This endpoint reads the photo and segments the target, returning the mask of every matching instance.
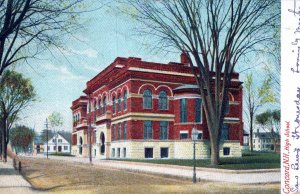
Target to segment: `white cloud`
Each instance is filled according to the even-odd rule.
[[[84,69],[99,73],[102,69],[102,68],[92,65],[90,65],[86,63],[81,63],[81,64]]]
[[[62,53],[67,56],[78,55],[85,56],[89,58],[97,58],[98,54],[99,53],[95,50],[91,48],[86,49],[82,50],[77,50],[73,48],[68,48],[60,51],[62,52]]]
[[[81,75],[77,75],[73,73],[65,66],[59,66],[49,63],[47,63],[43,65],[43,68],[46,70],[55,72],[58,77],[58,79],[62,81],[71,80],[80,80],[84,81],[89,79]]]

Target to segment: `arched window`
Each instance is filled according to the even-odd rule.
[[[115,97],[113,97],[112,101],[113,109],[113,113],[117,112],[116,111]]]
[[[143,108],[146,109],[151,109],[152,107],[152,93],[150,89],[146,89],[143,94]]]
[[[101,99],[99,98],[98,104],[99,114],[102,114],[102,110]]]
[[[95,98],[93,104],[94,111],[98,110],[97,109],[97,100]]]
[[[121,94],[118,94],[118,103],[117,108],[118,106],[118,112],[122,111],[121,110]]]
[[[105,115],[106,111],[107,101],[106,96],[104,96],[103,101],[103,112]]]
[[[167,110],[168,108],[168,100],[167,93],[164,91],[160,91],[159,94],[159,110]]]
[[[127,108],[127,90],[125,90],[124,93],[124,97],[123,106],[123,110],[126,110]]]

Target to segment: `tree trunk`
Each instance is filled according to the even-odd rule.
[[[212,166],[216,166],[219,165],[219,142],[217,137],[212,137],[210,138],[211,144],[211,164]]]
[[[7,162],[7,151],[6,136],[6,129],[4,128],[3,132],[2,145],[2,149],[3,147],[2,152],[2,157],[4,162]]]
[[[250,112],[250,131],[249,129],[250,135],[250,143],[249,141],[250,145],[250,151],[253,152],[253,116]]]

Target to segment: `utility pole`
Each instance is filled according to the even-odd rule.
[[[88,101],[88,113],[89,111],[88,118],[88,127],[89,143],[89,159],[91,165],[92,163],[92,145],[91,138],[92,134],[91,119],[91,102],[90,95],[89,93],[88,99],[89,103]]]
[[[46,127],[46,143],[47,141],[46,146],[47,144],[46,151],[47,149],[46,153],[47,157],[48,160],[48,120],[46,117],[46,125],[45,123]]]

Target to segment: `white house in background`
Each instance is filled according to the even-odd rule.
[[[50,139],[48,142],[48,154],[51,153],[70,153],[70,142],[67,141],[61,134],[57,133],[51,138]],[[47,143],[45,143],[44,146],[44,148],[47,148]],[[47,150],[47,149],[44,149],[44,154],[46,154]]]
[[[277,133],[273,132],[259,132],[259,131],[256,133],[254,133],[253,140],[253,150],[258,151],[274,151],[274,139],[276,142],[276,150],[279,150],[280,144],[277,143],[280,142],[280,137]]]

